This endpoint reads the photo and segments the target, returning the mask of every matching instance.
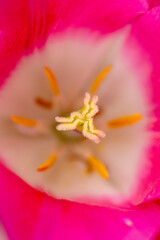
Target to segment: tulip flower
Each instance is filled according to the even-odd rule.
[[[153,239],[158,233],[160,218],[159,201],[159,74],[158,37],[160,33],[158,26],[159,22],[159,7],[154,7],[154,2],[138,1],[95,1],[74,2],[62,1],[18,1],[14,2],[7,0],[2,6],[0,19],[2,24],[1,33],[1,64],[0,77],[1,81],[0,96],[0,154],[1,158],[0,181],[1,200],[0,215],[3,224],[10,239],[116,239]]]

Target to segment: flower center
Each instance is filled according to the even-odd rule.
[[[105,134],[103,131],[99,130],[96,129],[93,123],[93,117],[94,117],[97,112],[98,114],[99,109],[96,103],[97,103],[98,99],[98,96],[93,96],[92,100],[91,101],[91,96],[88,92],[87,94],[86,92],[84,100],[84,105],[79,111],[75,111],[71,113],[69,117],[56,117],[55,119],[58,123],[62,123],[55,128],[60,131],[73,130],[77,129],[78,130],[81,132],[82,132],[83,136],[87,138],[96,143],[99,143],[100,141],[99,137],[105,138]]]
[[[50,130],[63,142],[80,143],[85,137],[95,143],[100,143],[100,138],[104,138],[106,136],[105,132],[96,128],[93,121],[95,115],[99,112],[99,108],[97,104],[98,100],[98,96],[93,94],[97,91],[101,83],[110,70],[111,70],[112,66],[110,65],[103,70],[95,79],[92,84],[89,91],[85,93],[84,102],[83,107],[76,111],[71,112],[68,117],[55,117],[55,121],[50,124],[47,124],[40,120],[31,119],[23,117],[12,115],[11,120],[15,123],[23,126],[26,128],[32,129],[36,132],[39,133]],[[39,97],[35,98],[35,103],[39,106],[46,109],[52,109],[54,105],[54,108],[55,111],[58,115],[60,111],[59,109],[60,105],[61,107],[66,103],[62,99],[59,88],[58,83],[55,76],[49,68],[45,67],[44,69],[50,85],[52,91],[55,97],[54,102],[48,101]],[[92,155],[92,151],[89,150],[87,154],[82,154],[86,159],[87,167],[88,171],[95,171],[102,177],[106,179],[108,178],[108,172],[106,166],[98,159]],[[106,132],[108,127],[113,129],[116,128],[128,126],[134,124],[140,120],[142,116],[138,113],[136,113],[131,115],[122,117],[108,121],[106,119]],[[60,154],[54,152],[48,159],[36,169],[40,172],[49,169],[55,162]],[[80,154],[84,153],[84,149],[79,149]],[[70,131],[69,135],[61,132]],[[79,147],[82,148],[81,144]]]

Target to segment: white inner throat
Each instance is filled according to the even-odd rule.
[[[54,39],[49,39],[41,50],[36,50],[28,56],[24,56],[6,81],[0,92],[0,154],[2,162],[25,181],[32,186],[41,190],[57,198],[61,198],[94,204],[102,204],[102,200],[111,199],[115,204],[123,199],[128,199],[131,193],[137,185],[138,172],[144,157],[144,152],[149,140],[148,134],[145,129],[148,121],[147,116],[147,104],[145,94],[140,85],[138,77],[127,65],[126,61],[122,53],[122,47],[124,43],[126,35],[126,29],[101,40],[98,40],[96,35],[90,37],[83,34],[74,34],[70,33],[54,36]],[[88,140],[80,143],[66,144],[60,141],[53,132],[39,135],[25,128],[19,128],[10,120],[10,116],[14,114],[19,116],[42,120],[48,122],[54,121],[57,111],[61,112],[61,108],[70,107],[67,111],[71,108],[77,110],[82,106],[85,92],[87,92],[95,76],[105,67],[111,63],[114,67],[100,86],[96,93],[99,98],[99,105],[102,110],[100,114],[95,121],[96,127],[105,133],[106,137],[98,144]],[[44,72],[44,66],[48,66],[54,73],[58,82],[60,90],[63,96],[63,100],[64,106],[56,106],[56,111],[41,108],[35,104],[34,100],[38,95],[56,104]],[[78,158],[78,153],[91,154],[97,157],[106,167],[109,173],[109,179],[103,179],[96,172],[86,173],[86,163]],[[106,127],[107,121],[132,114],[139,113],[143,114],[143,119],[135,125],[116,129],[110,129]],[[36,172],[37,166],[44,162],[54,152],[59,153],[59,157],[53,166],[48,170],[44,172]]]

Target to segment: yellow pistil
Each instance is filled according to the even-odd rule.
[[[52,102],[46,100],[40,97],[36,97],[38,98],[35,98],[35,102],[38,106],[48,109],[52,109],[53,107],[53,106]]]
[[[97,172],[99,175],[105,179],[108,179],[108,172],[106,168],[103,163],[99,161],[96,157],[92,156],[91,155],[88,159],[88,163],[90,168]]]
[[[35,127],[37,124],[38,123],[34,120],[27,118],[17,116],[13,115],[11,116],[11,120],[15,123],[28,127]]]
[[[57,158],[57,155],[51,155],[46,161],[37,168],[37,171],[41,172],[42,171],[48,170],[55,162]]]
[[[134,124],[139,121],[141,120],[142,116],[143,115],[136,113],[138,114],[134,114],[127,116],[123,117],[112,120],[107,123],[108,127],[113,128],[118,128],[128,126]]]
[[[99,110],[98,106],[96,104],[98,100],[98,96],[93,96],[91,101],[91,97],[89,93],[86,93],[85,96],[84,101],[84,105],[79,111],[75,111],[71,113],[69,117],[56,117],[55,119],[58,123],[62,123],[55,128],[60,131],[73,130],[77,130],[82,132],[83,136],[84,136],[89,139],[96,143],[99,143],[100,140],[99,137],[105,138],[105,134],[103,131],[99,130],[96,129],[93,123],[93,118],[94,116]]]
[[[55,76],[51,70],[49,69],[51,68],[45,67],[44,66],[45,73],[47,77],[52,91],[55,96],[59,95],[60,91],[59,93],[59,89],[57,81]]]
[[[110,71],[112,67],[112,65],[107,66],[101,73],[100,71],[100,73],[93,82],[90,89],[90,93],[93,94],[96,92],[99,86],[104,79],[105,77]]]

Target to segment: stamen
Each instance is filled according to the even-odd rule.
[[[37,168],[37,171],[41,172],[42,171],[48,170],[55,162],[57,158],[57,155],[51,155],[46,161]]]
[[[133,125],[134,124],[142,119],[142,115],[137,113],[138,114],[132,114],[132,115],[119,118],[112,120],[107,123],[108,127],[113,128],[117,128],[124,127],[129,125]]]
[[[44,67],[45,72],[47,77],[52,91],[55,96],[59,95],[60,91],[59,93],[59,90],[58,84],[56,78],[52,71],[47,67]]]
[[[34,120],[27,118],[17,116],[13,115],[11,116],[11,120],[15,123],[28,127],[35,127],[37,124],[38,123]]]
[[[108,74],[112,67],[112,65],[107,66],[101,73],[100,71],[100,73],[93,82],[90,89],[90,93],[93,94],[96,92],[102,81],[103,79],[104,81],[105,76]]]
[[[91,155],[88,159],[88,163],[91,168],[98,173],[99,173],[99,175],[105,179],[108,179],[108,172],[106,168],[103,163],[99,161],[96,157],[92,156]]]
[[[75,111],[71,113],[69,117],[56,117],[55,119],[58,123],[62,123],[55,128],[60,131],[72,130],[76,130],[81,131],[84,136],[89,139],[96,143],[99,143],[100,141],[99,137],[105,138],[105,133],[102,131],[96,129],[93,122],[93,118],[95,114],[99,111],[98,107],[96,104],[98,100],[98,96],[93,96],[91,101],[91,97],[89,93],[86,93],[85,96],[84,101],[84,105],[79,111]]]
[[[38,97],[35,99],[35,103],[41,107],[48,109],[52,109],[53,107],[53,106],[52,102],[46,100],[40,97]]]

